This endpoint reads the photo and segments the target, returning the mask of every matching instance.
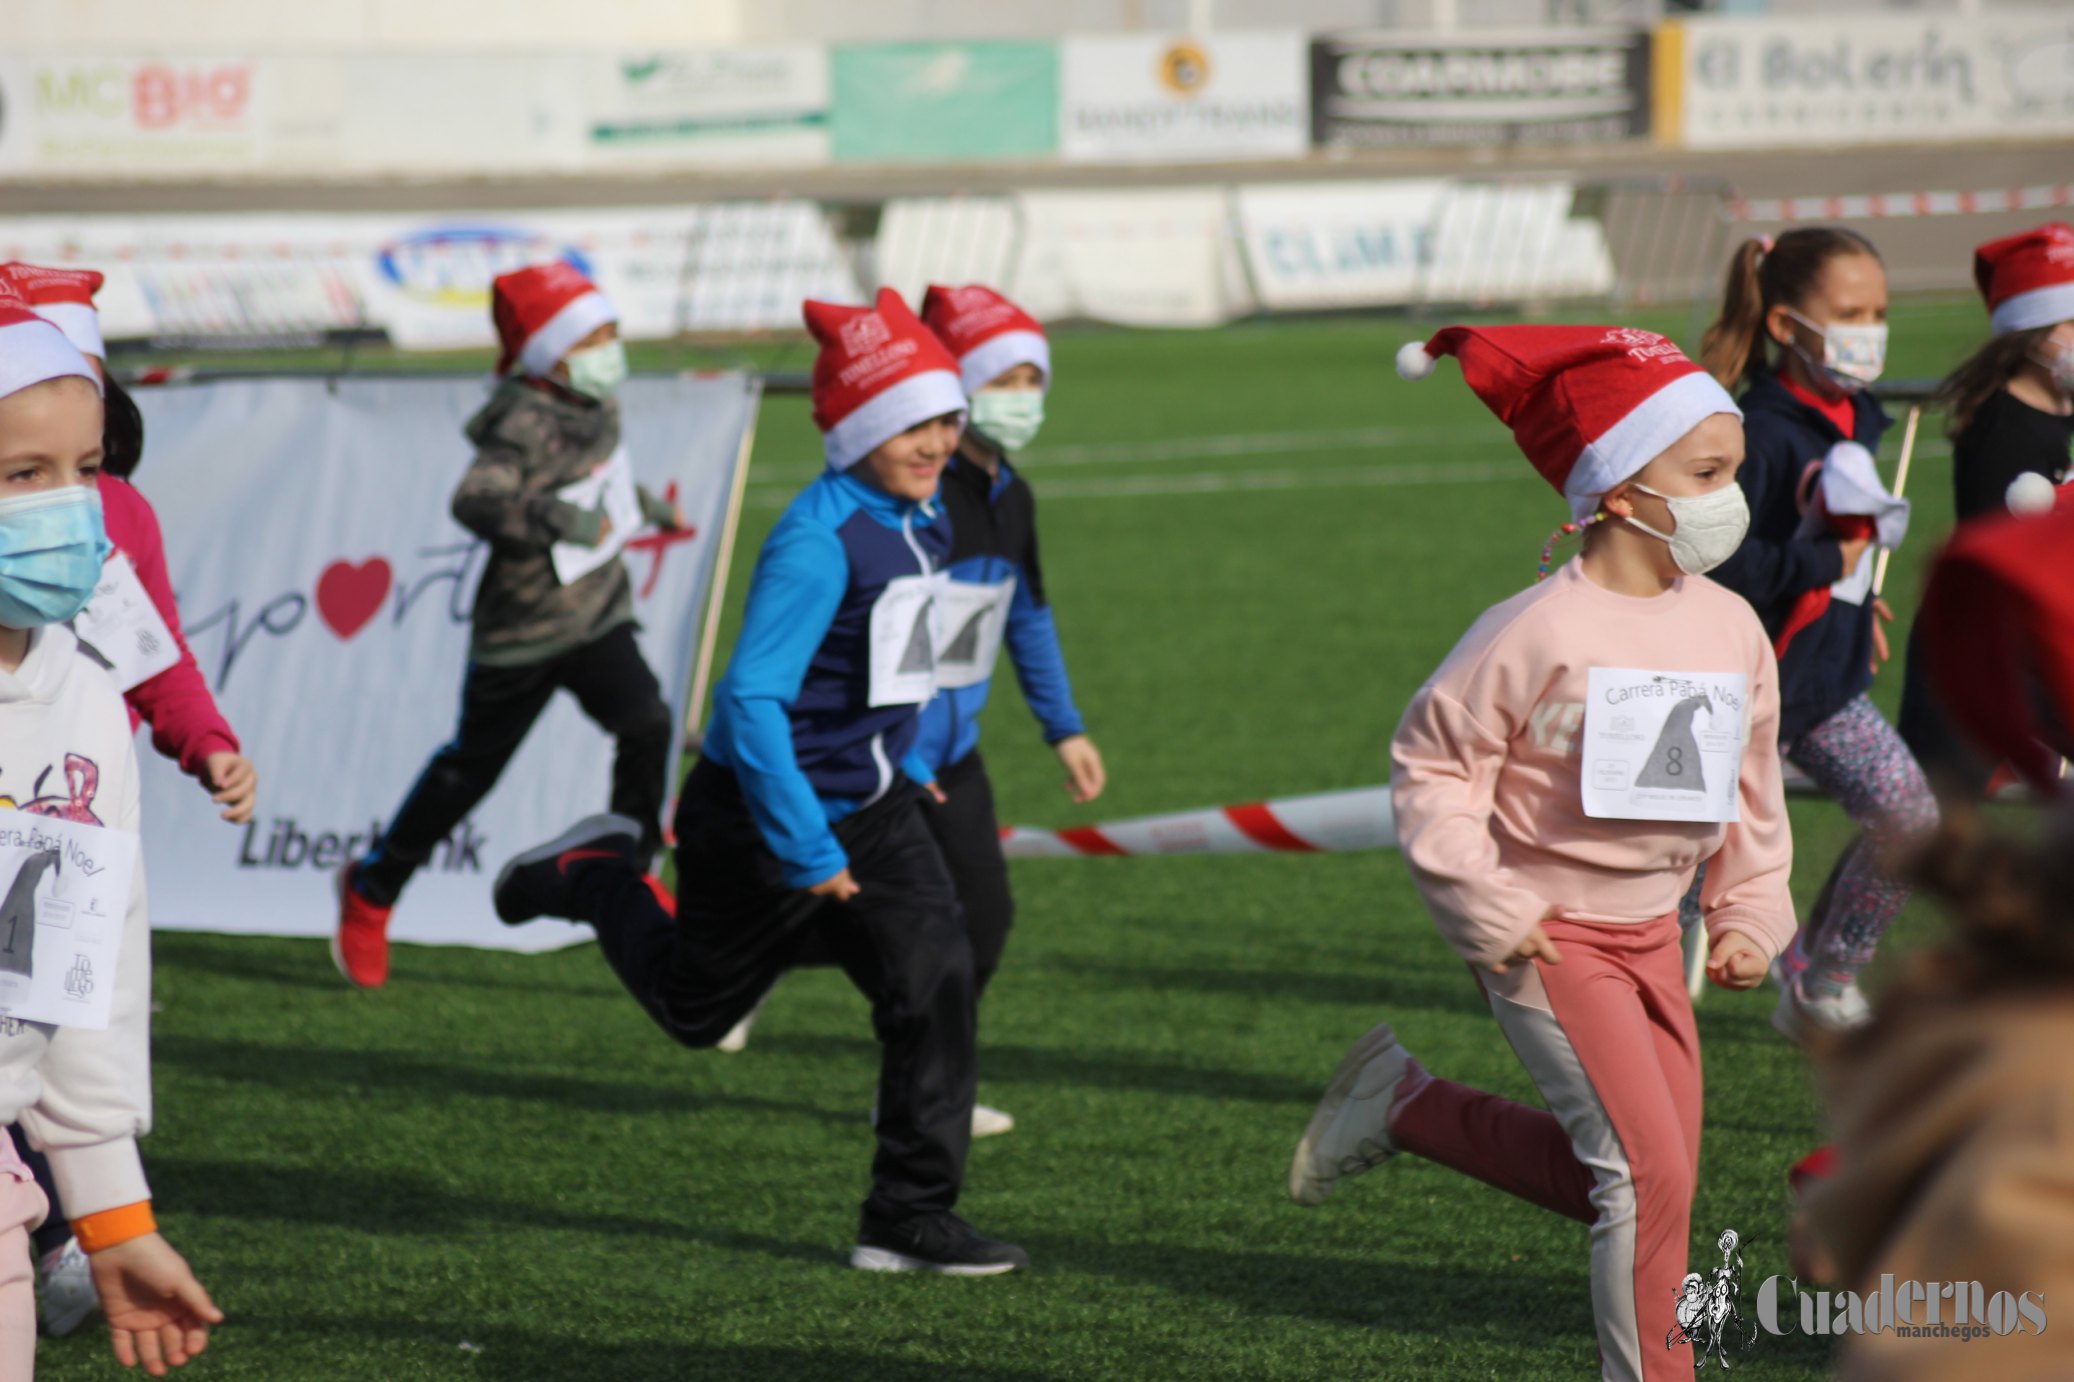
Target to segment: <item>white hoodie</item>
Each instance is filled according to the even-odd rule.
[[[149,1198],[135,1139],[149,1130],[151,1114],[149,1049],[150,935],[141,857],[134,876],[120,944],[110,1026],[104,1031],[0,1019],[0,1123],[20,1121],[33,1144],[47,1153],[65,1212],[72,1219]],[[0,670],[0,806],[37,810],[130,833],[139,830],[138,770],[125,703],[104,670],[84,655],[68,627],[50,626],[32,630],[29,654],[13,675]]]

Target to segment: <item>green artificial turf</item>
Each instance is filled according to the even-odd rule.
[[[591,946],[537,958],[401,946],[387,990],[348,992],[318,943],[167,934],[157,939],[157,1130],[145,1148],[163,1223],[232,1317],[192,1376],[229,1379],[1079,1379],[1582,1377],[1594,1369],[1585,1230],[1410,1157],[1348,1187],[1322,1210],[1295,1209],[1282,1193],[1289,1151],[1342,1048],[1381,1017],[1436,1071],[1527,1100],[1532,1088],[1391,853],[1337,856],[1073,860],[1016,864],[1019,926],[982,1018],[982,1097],[1016,1115],[1018,1131],[974,1147],[963,1211],[1033,1254],[1029,1275],[985,1281],[875,1278],[842,1265],[866,1181],[875,1059],[863,1002],[830,971],[788,978],[741,1056],[678,1050],[623,996]],[[985,741],[1006,818],[1049,826],[1378,782],[1401,705],[1478,612],[1530,580],[1543,539],[1564,512],[1450,368],[1416,386],[1390,372],[1395,346],[1436,323],[1339,319],[1187,333],[1062,332],[1050,423],[1026,469],[1041,495],[1045,566],[1081,702],[1112,770],[1108,796],[1076,809],[1006,677]],[[1801,1058],[1769,1029],[1770,990],[1708,996],[1699,1011],[1708,1075],[1707,1130],[1693,1248],[1703,1266],[1721,1229],[1742,1233],[1749,1280],[1784,1271],[1785,1168],[1819,1139]],[[759,539],[820,454],[802,399],[773,398],[763,415],[729,627]],[[1976,305],[1921,303],[1897,309],[1892,375],[1941,373],[1983,329]],[[1947,447],[1931,427],[1915,474],[1916,532],[1888,587],[1905,620],[1926,554],[1949,520]],[[1833,805],[1796,802],[1796,894],[1806,907],[1850,831]],[[1766,1336],[1738,1367],[1772,1381],[1822,1376],[1826,1347]],[[105,1342],[90,1336],[43,1345],[43,1378],[113,1377]],[[1918,941],[1935,922],[1918,909],[1901,932]],[[1682,312],[1628,318],[1682,331]],[[1898,666],[1876,692],[1893,710]]]

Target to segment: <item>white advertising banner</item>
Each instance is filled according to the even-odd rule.
[[[1300,157],[1309,150],[1307,38],[1297,31],[1233,32],[1202,38],[1145,36],[1067,37],[1061,48],[1060,151],[1067,160],[1083,162],[1162,162],[1171,160]]]
[[[818,46],[798,46],[699,49],[586,57],[585,140],[588,161],[601,165],[808,165],[826,162],[830,155],[830,88],[827,50]]]
[[[449,495],[471,459],[460,429],[486,398],[475,379],[372,378],[224,381],[137,391],[152,446],[138,480],[158,510],[189,639],[204,675],[262,777],[261,813],[250,826],[232,826],[173,764],[144,751],[144,845],[157,927],[312,936],[333,930],[336,872],[391,815],[432,752],[452,734],[485,545],[448,517]],[[694,653],[737,466],[744,463],[759,393],[752,378],[635,377],[623,388],[626,452],[643,484],[680,504],[690,526],[685,534],[642,533],[622,553],[633,584],[641,647],[682,724]],[[496,922],[488,890],[501,861],[607,805],[613,745],[566,697],[557,697],[486,800],[453,832],[404,895],[391,933],[400,940],[539,951],[588,934],[556,921],[511,930]]]
[[[1123,325],[1177,327],[1216,325],[1252,311],[1253,299],[1245,278],[1228,192],[1219,186],[1169,189],[1035,192],[1021,195],[1024,239],[1007,289],[1025,309],[1041,320],[1079,317]]]
[[[1444,178],[1387,181],[1249,185],[1237,189],[1238,217],[1252,279],[1263,307],[1269,310],[1310,310],[1402,304],[1415,299],[1423,267],[1432,262],[1434,219],[1449,185]]]
[[[2066,136],[2074,126],[2074,11],[2064,6],[2029,10],[1989,8],[1975,15],[1882,13],[1876,18],[1710,18],[1681,21],[1673,30],[1682,49],[1679,110],[1683,145],[1695,148],[1756,148]]]
[[[43,170],[61,175],[131,169],[162,175],[210,170],[249,171],[262,157],[270,93],[263,61],[251,55],[203,53],[176,56],[102,55],[15,56],[0,64],[0,171]]]

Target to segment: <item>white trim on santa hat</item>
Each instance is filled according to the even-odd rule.
[[[1991,311],[1991,328],[1999,336],[2074,320],[2074,281],[2053,284],[2016,294],[2002,301]]]
[[[0,325],[0,399],[52,379],[73,376],[87,378],[99,392],[102,381],[92,365],[55,324],[40,320],[15,320]]]
[[[569,301],[549,320],[527,337],[517,363],[524,373],[535,376],[546,376],[577,342],[601,326],[618,320],[616,309],[605,295],[594,289]]]
[[[1572,467],[1563,490],[1578,521],[1591,517],[1602,494],[1633,476],[1708,417],[1719,412],[1742,418],[1743,414],[1727,391],[1704,371],[1684,374],[1648,397],[1585,448]]]
[[[968,399],[957,376],[944,369],[933,369],[912,375],[876,394],[837,421],[824,435],[824,448],[828,465],[837,470],[847,470],[883,443],[914,426],[945,414],[965,412]]]
[[[56,326],[82,354],[105,359],[107,354],[97,311],[91,304],[66,302],[31,304],[29,310]]]
[[[1013,330],[996,335],[975,346],[959,359],[961,379],[967,394],[975,393],[1002,374],[1022,364],[1034,365],[1043,375],[1041,387],[1048,388],[1052,375],[1048,340],[1041,333],[1025,330]]]

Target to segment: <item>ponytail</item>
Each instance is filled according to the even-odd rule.
[[[1734,390],[1765,364],[1767,339],[1764,324],[1770,311],[1779,305],[1796,306],[1806,301],[1829,260],[1843,255],[1862,254],[1880,258],[1867,237],[1840,227],[1811,226],[1785,231],[1776,238],[1750,238],[1738,246],[1727,270],[1721,312],[1702,336],[1700,363],[1725,388]]]

